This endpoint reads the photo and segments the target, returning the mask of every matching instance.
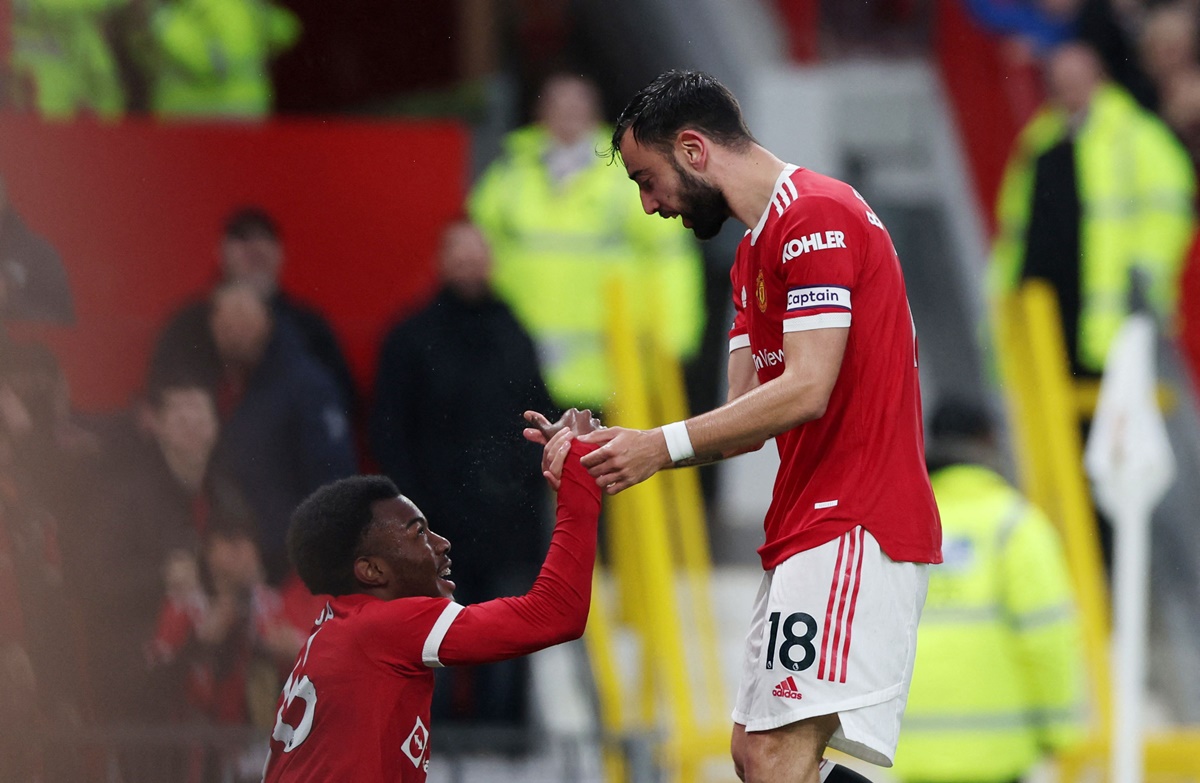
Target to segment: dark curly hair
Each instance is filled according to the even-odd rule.
[[[635,95],[618,117],[612,136],[611,156],[615,158],[620,152],[620,143],[626,131],[631,129],[635,140],[640,144],[666,151],[670,149],[677,134],[684,129],[698,130],[721,144],[741,150],[754,141],[744,121],[739,104],[731,92],[711,75],[699,71],[671,70],[660,75]]]
[[[321,486],[299,505],[293,514],[287,537],[288,552],[300,578],[313,594],[344,595],[358,591],[353,573],[353,566],[364,534],[372,522],[372,503],[397,497],[400,493],[395,484],[386,476],[353,476]]]

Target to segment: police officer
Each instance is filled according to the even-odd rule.
[[[599,99],[594,83],[578,76],[562,74],[550,77],[541,90],[535,124],[514,131],[505,138],[503,154],[484,173],[469,199],[470,216],[485,234],[494,252],[495,289],[535,340],[546,384],[557,407],[603,409],[613,389],[604,346],[607,279],[624,279],[641,332],[655,335],[673,357],[689,359],[698,349],[705,318],[702,268],[699,250],[678,222],[668,222],[643,214],[624,171],[599,153],[609,148],[611,131],[601,125]]]
[[[1026,278],[1050,281],[1058,294],[1066,343],[1074,374],[1099,377],[1112,339],[1130,310],[1132,270],[1146,281],[1148,302],[1168,324],[1177,300],[1178,277],[1193,232],[1195,180],[1187,154],[1163,122],[1140,106],[1129,93],[1106,78],[1096,53],[1083,44],[1068,44],[1055,51],[1047,64],[1049,103],[1031,119],[1019,136],[1005,173],[997,203],[998,237],[993,250],[989,281],[994,295],[1014,289]]]
[[[1006,783],[1020,780],[1046,754],[1061,750],[1082,738],[1084,723],[1084,651],[1066,562],[1057,532],[1044,514],[1030,504],[993,467],[997,455],[991,422],[981,407],[953,399],[940,406],[933,417],[927,461],[942,521],[944,564],[931,569],[928,595],[921,621],[915,668],[893,772],[905,783]]]
[[[300,22],[290,11],[267,0],[173,0],[160,5],[150,18],[155,55],[151,105],[159,117],[217,117],[251,119],[268,116],[272,108],[273,92],[269,71],[270,59],[293,45],[300,35]]]
[[[28,88],[28,94],[17,94],[18,104],[26,103],[44,117],[52,119],[69,119],[86,110],[104,118],[115,118],[125,110],[125,96],[116,59],[107,36],[107,28],[113,13],[127,4],[129,0],[23,0],[13,4],[13,37],[12,70],[15,77]]]

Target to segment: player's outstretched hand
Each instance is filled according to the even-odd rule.
[[[557,422],[551,423],[541,412],[529,411],[524,412],[524,418],[530,426],[523,430],[523,434],[526,439],[539,445],[545,445],[553,434],[564,428],[570,428],[578,435],[604,428],[600,421],[592,415],[589,409],[579,410],[572,408],[563,413]]]
[[[570,442],[576,436],[596,431],[603,428],[598,419],[592,416],[589,410],[580,411],[573,408],[563,414],[559,421],[552,424],[542,414],[532,411],[526,412],[525,417],[532,426],[524,430],[524,436],[532,442],[544,444],[542,463],[542,472],[553,491],[557,491],[561,485],[562,469],[570,449]]]
[[[613,495],[648,478],[661,469],[671,464],[664,437],[659,429],[645,431],[613,427],[582,436],[581,441],[600,446],[596,450],[584,456],[580,462],[596,480],[597,484],[609,495]]]

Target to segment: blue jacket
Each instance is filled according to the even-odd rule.
[[[271,582],[278,583],[289,570],[285,541],[291,513],[306,496],[323,484],[355,473],[357,467],[352,432],[338,390],[328,372],[306,352],[300,338],[289,324],[279,320],[261,362],[248,379],[244,395],[224,425],[212,458],[214,466],[236,479],[260,523],[262,556]]]

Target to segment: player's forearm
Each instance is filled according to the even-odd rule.
[[[584,443],[572,446],[573,454],[564,467],[558,499],[557,519],[549,550],[539,575],[529,593],[515,598],[503,598],[467,607],[451,627],[441,648],[440,660],[449,665],[469,665],[509,659],[577,638],[583,634],[590,605],[592,578],[595,560],[600,490],[578,461],[578,455],[584,452]]]
[[[823,415],[829,398],[824,384],[785,374],[754,388],[716,409],[687,420],[687,429],[697,459],[724,458],[758,448],[765,440]]]

